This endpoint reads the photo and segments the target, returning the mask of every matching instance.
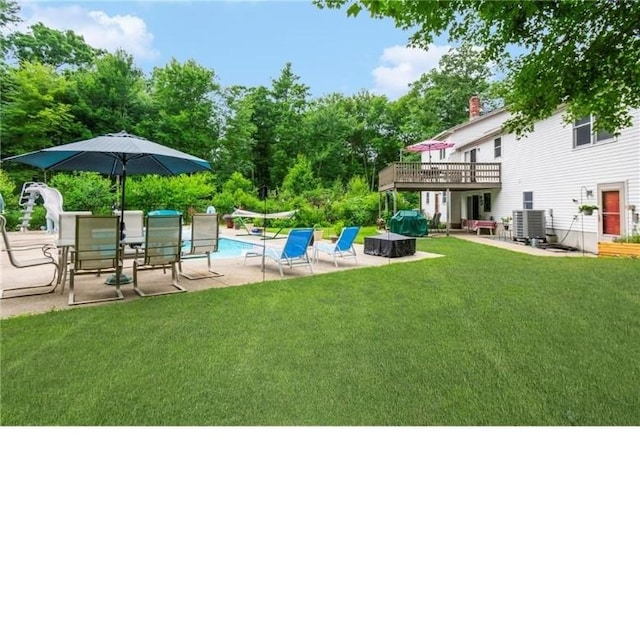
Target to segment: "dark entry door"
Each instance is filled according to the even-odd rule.
[[[469,219],[476,220],[480,219],[480,199],[479,195],[472,195],[467,197],[467,218]]]

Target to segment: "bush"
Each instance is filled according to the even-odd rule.
[[[28,227],[29,230],[39,230],[46,226],[46,210],[41,206],[34,206],[30,219]],[[20,210],[8,210],[3,215],[6,219],[6,231],[17,231],[22,225],[23,212]]]
[[[157,209],[176,209],[182,212],[185,216],[189,216],[189,209],[193,208],[197,211],[202,211],[213,202],[218,211],[218,206],[215,202],[215,184],[213,176],[209,173],[198,173],[191,175],[185,174],[174,176],[168,176],[150,175],[127,179],[126,187],[125,208],[131,210],[141,210],[146,212]]]
[[[11,210],[18,210],[18,198],[17,187],[15,183],[4,170],[0,170],[0,193],[2,196],[4,203],[4,208],[5,212]]]
[[[634,234],[626,236],[613,238],[613,242],[624,243],[640,243],[640,234]]]
[[[115,191],[111,186],[110,179],[97,173],[85,172],[78,173],[56,173],[51,179],[48,185],[59,190],[63,198],[63,211],[89,211],[95,214],[107,214],[111,212],[112,205],[116,198]]]
[[[29,224],[29,230],[39,230],[46,226],[46,209],[42,206],[35,206],[33,209]]]
[[[14,231],[18,229],[21,223],[22,219],[22,212],[18,210],[6,210],[3,215],[6,219],[6,231]]]

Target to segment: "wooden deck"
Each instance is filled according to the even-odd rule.
[[[442,162],[426,163],[405,163],[401,162],[389,165],[379,172],[379,185],[378,190],[381,192],[389,190],[408,191],[432,190],[437,191],[448,190],[468,190],[495,189],[501,187],[501,164],[496,162],[488,163],[471,163],[467,162],[459,163]]]

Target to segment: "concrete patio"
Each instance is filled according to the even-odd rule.
[[[310,275],[307,268],[286,269],[281,279],[276,263],[268,260],[263,272],[260,258],[249,258],[245,266],[243,258],[220,258],[213,260],[212,270],[225,275],[220,277],[195,280],[180,278],[180,284],[188,291],[195,291],[241,285],[276,280],[284,280]],[[59,288],[53,293],[0,300],[0,319],[17,315],[88,306],[98,306],[109,302],[68,307],[68,281],[63,295]],[[387,258],[364,254],[363,245],[355,245],[358,256],[357,262],[352,259],[341,260],[337,269],[328,256],[322,255],[314,266],[314,274],[338,272],[361,268],[403,263],[439,257],[441,255],[416,251],[415,255],[399,258]],[[502,239],[498,236],[480,236],[464,231],[452,231],[451,236],[465,240],[535,256],[568,257],[593,257],[595,255],[579,251],[564,251],[534,247],[518,242]],[[48,281],[52,271],[40,267],[16,269],[10,264],[5,250],[0,253],[0,285],[3,289]],[[77,300],[92,297],[107,297],[115,292],[104,284],[105,277],[81,276],[76,283]],[[165,275],[160,269],[142,273],[139,283],[151,292],[171,288],[170,271]],[[23,245],[53,243],[56,236],[34,231],[25,233],[11,232],[9,237],[12,244]],[[264,242],[260,237],[247,234],[245,230],[230,229],[220,226],[220,237],[256,243]],[[206,272],[206,259],[193,259],[183,264],[184,272]],[[122,288],[125,300],[141,299],[133,290],[133,284],[124,284]],[[266,239],[269,246],[278,246],[284,242],[285,236],[274,240]],[[125,273],[131,275],[132,260],[125,260]],[[429,236],[428,240],[443,237],[444,232]]]
[[[180,284],[188,291],[197,291],[276,280],[286,280],[310,275],[307,267],[285,268],[283,279],[280,275],[276,263],[267,259],[264,272],[259,257],[249,257],[244,265],[244,257],[236,258],[221,258],[212,260],[212,270],[225,275],[221,277],[191,280],[181,277]],[[41,295],[33,295],[0,300],[0,318],[72,308],[103,305],[109,302],[68,307],[68,279],[62,295],[59,286],[55,292]],[[363,245],[356,245],[357,261],[350,258],[340,261],[337,269],[329,256],[320,255],[318,262],[313,265],[314,274],[320,274],[345,271],[360,268],[402,263],[440,257],[436,254],[418,252],[414,255],[400,258],[386,258],[364,254]],[[4,289],[32,284],[46,283],[51,276],[51,266],[16,269],[10,264],[7,253],[3,250],[0,256],[0,285]],[[76,299],[108,297],[115,294],[115,289],[105,285],[105,276],[83,276],[76,279]],[[170,271],[154,270],[140,273],[139,285],[150,292],[172,289]],[[54,243],[56,235],[49,235],[42,232],[10,232],[9,238],[12,245],[25,245]],[[265,242],[258,236],[250,236],[244,231],[220,227],[220,237],[256,243]],[[200,258],[183,263],[183,270],[187,273],[204,273],[207,269],[206,258]],[[125,301],[143,299],[133,291],[133,284],[126,284],[121,286]],[[285,237],[266,240],[268,246],[283,245]],[[124,272],[131,276],[132,260],[125,260]]]

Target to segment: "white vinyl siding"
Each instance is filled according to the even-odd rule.
[[[600,212],[584,219],[584,225],[574,219],[578,207],[572,200],[579,199],[582,187],[593,191],[595,205],[600,203],[600,189],[610,189],[612,183],[622,182],[620,204],[625,216],[621,218],[627,233],[631,231],[628,206],[640,207],[640,109],[631,110],[633,125],[623,129],[613,140],[594,133],[590,117],[588,121],[589,144],[576,150],[574,144],[575,126],[563,120],[563,109],[546,119],[536,122],[534,131],[518,139],[514,134],[496,131],[496,135],[487,135],[501,128],[510,116],[504,111],[482,117],[451,131],[445,139],[455,144],[448,157],[450,162],[468,162],[468,149],[475,146],[479,149],[478,161],[483,162],[495,161],[501,163],[501,187],[491,190],[491,214],[497,220],[523,208],[523,192],[533,192],[532,209],[545,210],[547,228],[552,227],[562,237],[563,231],[571,231],[565,244],[582,246],[583,232],[588,251],[595,251],[599,230]],[[452,224],[456,225],[461,219],[466,218],[466,200],[469,195],[485,193],[479,185],[478,189],[453,191],[450,206]],[[501,158],[494,158],[495,139],[501,137]],[[433,214],[434,196],[432,191],[427,211]]]

